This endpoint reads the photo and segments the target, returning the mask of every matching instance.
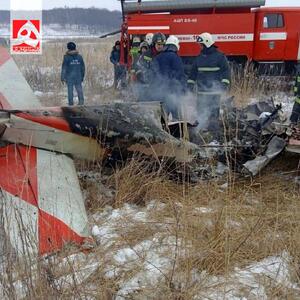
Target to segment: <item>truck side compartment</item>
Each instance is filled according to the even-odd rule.
[[[215,39],[218,47],[229,56],[243,56],[252,59],[254,32],[254,24],[255,20],[254,15],[249,10],[232,14],[223,12],[219,13],[206,13],[200,12],[197,14],[186,14],[182,15],[176,14],[137,14],[129,15],[127,19],[128,35],[145,35],[150,32],[161,32],[167,35],[173,34],[177,36],[181,43],[180,56],[197,56],[200,51],[200,46],[196,41],[198,36],[203,32],[210,32]]]
[[[197,42],[198,36],[203,32],[207,32],[211,33],[221,51],[225,53],[230,60],[234,60],[239,62],[252,61],[260,64],[264,63],[269,65],[273,63],[285,65],[291,68],[300,60],[300,7],[263,7],[251,9],[250,7],[208,7],[201,9],[175,11],[155,13],[139,12],[127,13],[125,20],[122,27],[123,31],[122,37],[124,42],[125,55],[129,53],[130,41],[136,35],[143,37],[148,33],[162,32],[167,35],[176,35],[180,41],[180,56],[182,56],[184,61],[191,62],[192,58],[200,54],[200,46]],[[124,61],[130,61],[130,58],[124,58]]]

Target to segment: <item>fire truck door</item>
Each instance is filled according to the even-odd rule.
[[[256,27],[256,33],[255,44],[254,59],[258,61],[279,61],[284,60],[285,48],[286,47],[287,33],[284,17],[283,13],[273,13],[265,12],[259,14],[258,17]]]

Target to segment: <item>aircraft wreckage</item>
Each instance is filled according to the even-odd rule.
[[[229,155],[231,164],[237,166],[236,170],[255,175],[272,159],[285,148],[289,140],[284,127],[274,128],[280,107],[276,107],[270,102],[253,104],[244,109],[237,109],[228,104],[223,112],[226,132],[218,144],[209,142],[209,138],[199,138],[199,129],[197,125],[184,122],[167,123],[165,115],[159,102],[143,103],[115,103],[96,106],[88,106],[43,108],[33,93],[5,48],[0,45],[0,175],[2,226],[13,250],[21,255],[28,251],[43,255],[59,250],[68,242],[82,244],[90,240],[90,232],[82,195],[72,158],[79,158],[93,161],[110,157],[126,157],[136,153],[157,159],[165,159],[188,165],[192,173],[202,178],[204,173],[209,177],[207,158],[213,157],[222,162]],[[299,139],[297,132],[292,132],[292,144],[288,145],[287,150],[298,151],[295,145]]]

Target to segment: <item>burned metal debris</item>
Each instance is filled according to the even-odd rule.
[[[186,140],[177,139],[169,133],[165,120],[163,111],[159,102],[149,103],[116,103],[94,106],[65,107],[30,110],[7,111],[9,115],[5,123],[6,129],[2,139],[9,142],[20,143],[52,151],[68,154],[78,158],[90,160],[102,159],[108,156],[124,159],[133,153],[137,153],[158,158],[173,158],[179,162],[186,162],[190,161],[201,152],[200,148]]]
[[[273,100],[263,101],[251,104],[243,108],[238,108],[232,105],[232,98],[229,98],[222,109],[220,127],[220,129],[216,132],[204,130],[200,128],[190,127],[191,135],[194,143],[198,144],[199,147],[205,149],[207,154],[205,158],[210,157],[210,161],[204,161],[193,168],[201,178],[207,178],[219,175],[216,171],[218,163],[223,163],[235,172],[247,175],[255,176],[273,159],[283,151],[288,143],[288,147],[292,147],[291,141],[295,144],[300,143],[293,139],[289,141],[286,132],[286,128],[282,125],[282,121],[280,113],[281,109],[281,105],[274,105]],[[294,130],[294,136],[296,135]]]
[[[94,138],[105,148],[110,150],[113,155],[121,154],[124,159],[129,153],[137,152],[149,156],[158,157],[156,158],[165,157],[174,158],[179,162],[186,162],[190,161],[202,151],[194,144],[187,141],[177,139],[171,135],[166,124],[164,112],[159,102],[145,102],[143,103],[118,103],[103,105],[95,107],[86,107],[82,106],[74,107],[63,107],[63,113],[71,128],[72,132],[82,135]]]
[[[136,153],[159,160],[164,159],[173,160],[179,167],[175,169],[180,173],[180,163],[184,163],[186,172],[199,179],[207,179],[219,176],[225,172],[218,172],[217,167],[221,163],[234,171],[255,176],[265,166],[285,148],[287,139],[286,128],[281,127],[280,113],[281,105],[274,105],[272,100],[259,102],[251,104],[244,108],[238,108],[233,105],[231,97],[221,109],[221,121],[214,131],[205,130],[196,122],[175,121],[168,123],[164,112],[159,102],[127,103],[114,103],[95,106],[85,106],[9,111],[5,111],[5,121],[6,131],[1,139],[11,142],[16,142],[53,151],[58,151],[80,158],[92,160],[99,159],[123,160]],[[287,148],[293,148],[292,142],[297,144],[297,133],[294,129]]]
[[[255,159],[247,161],[243,166],[245,167],[245,170],[249,171],[251,175],[255,176],[256,175],[272,160],[281,153],[284,149],[286,145],[286,141],[283,139],[276,136],[274,136],[271,140],[267,146],[267,150],[262,155],[258,155]]]
[[[300,126],[293,126],[292,128],[288,128],[287,133],[288,137],[289,135],[288,143],[286,149],[287,151],[292,152],[299,154],[300,154]]]

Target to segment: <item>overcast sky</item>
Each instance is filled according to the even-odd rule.
[[[10,1],[16,6],[22,5],[27,7],[30,5],[34,5],[34,3],[38,3],[38,4],[42,3],[43,9],[50,9],[56,7],[61,7],[65,6],[72,7],[92,7],[92,6],[100,8],[106,8],[110,10],[120,10],[120,3],[118,0],[0,0],[0,9],[10,9]],[[300,0],[266,0],[266,6],[300,6]]]

